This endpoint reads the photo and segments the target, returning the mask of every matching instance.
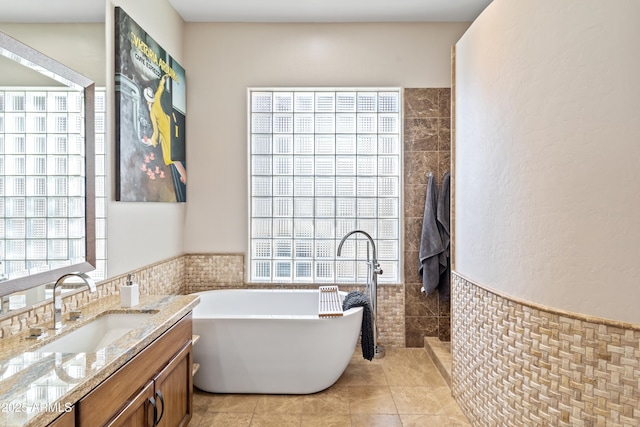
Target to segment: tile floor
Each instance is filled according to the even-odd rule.
[[[193,398],[194,414],[189,427],[317,427],[423,427],[471,426],[451,396],[451,391],[424,348],[411,348],[387,349],[385,358],[368,361],[363,359],[359,346],[345,372],[333,386],[321,392],[310,395],[265,395],[211,394],[196,389]]]

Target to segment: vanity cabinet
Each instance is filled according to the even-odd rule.
[[[68,412],[66,412],[49,424],[49,427],[75,427],[75,408],[73,408]]]
[[[116,426],[137,427],[182,427],[188,425],[192,415],[192,321],[190,313],[182,319],[137,355],[80,400],[76,405],[77,414],[76,427]]]

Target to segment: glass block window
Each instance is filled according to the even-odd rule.
[[[365,283],[368,240],[353,234],[344,244],[341,257],[335,255],[342,236],[357,228],[369,233],[376,243],[378,259],[384,272],[377,280],[382,283],[399,283],[400,241],[401,89],[364,89],[250,89],[249,94],[250,211],[249,250],[250,277],[252,282],[293,283]]]
[[[106,102],[107,97],[105,88],[101,88],[95,87],[95,126],[94,130],[95,136],[95,176],[96,180],[95,187],[95,210],[96,222],[95,226],[96,242],[96,269],[88,274],[96,280],[101,280],[107,278],[107,211],[106,156],[106,130],[105,126],[107,109]],[[71,207],[79,210],[81,206],[73,206]]]
[[[0,277],[19,275],[52,267],[57,268],[85,255],[85,209],[83,185],[84,177],[84,162],[82,98],[78,93],[59,88],[0,88],[0,240]],[[97,280],[106,278],[106,235],[105,134],[106,92],[104,88],[95,88],[96,182],[96,219],[97,269],[89,274]]]

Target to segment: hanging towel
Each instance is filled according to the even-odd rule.
[[[450,173],[446,172],[443,177],[442,185],[438,196],[437,215],[437,223],[443,247],[443,252],[439,255],[440,273],[438,288],[439,295],[443,301],[449,301],[450,297],[450,275],[451,271],[450,256]]]
[[[360,291],[351,291],[344,299],[342,307],[344,312],[345,311],[353,307],[363,307],[363,313],[361,329],[361,345],[364,358],[370,361],[372,360],[375,354],[372,312],[368,299],[364,293]]]
[[[428,179],[426,197],[419,252],[419,263],[418,272],[422,279],[424,292],[428,295],[434,291],[438,285],[440,273],[440,263],[439,256],[444,250],[439,229],[437,223],[437,197],[435,181],[432,173],[430,173]]]

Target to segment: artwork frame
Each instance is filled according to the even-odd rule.
[[[186,202],[186,90],[186,73],[184,68],[120,7],[115,7],[115,94],[116,200],[130,202]]]

